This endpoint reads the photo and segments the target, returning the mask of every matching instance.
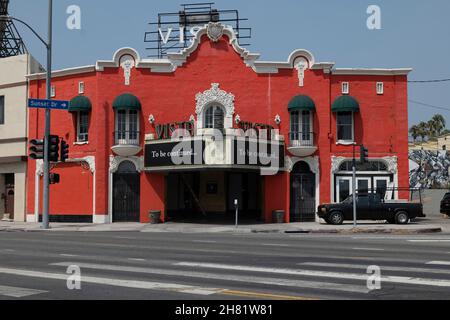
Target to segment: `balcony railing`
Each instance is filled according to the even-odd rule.
[[[135,130],[133,131],[118,131],[114,132],[114,145],[117,146],[139,146],[140,144],[140,132]]]
[[[292,147],[314,147],[315,145],[315,133],[313,132],[290,132],[289,135],[289,146]]]

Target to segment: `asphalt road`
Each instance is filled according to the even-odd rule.
[[[51,232],[2,232],[0,236],[0,299],[168,299],[172,300],[261,299],[450,299],[450,235],[397,236],[375,235],[336,236],[330,235],[272,234],[190,234],[105,232],[101,233]],[[79,266],[81,273],[81,290],[69,290],[67,286],[68,279],[67,268],[72,265]],[[367,268],[372,265],[379,266],[381,273],[380,289],[376,289],[377,281],[370,281],[375,287],[367,288],[368,277]],[[69,284],[75,284],[73,276]]]

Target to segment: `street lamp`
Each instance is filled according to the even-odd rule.
[[[44,148],[44,159],[43,204],[43,212],[42,229],[49,229],[49,173],[50,169],[49,154],[49,147],[50,127],[51,113],[50,109],[45,109],[45,125]],[[46,97],[49,101],[51,98],[51,79],[52,57],[52,7],[53,0],[48,0],[48,41],[45,41],[30,25],[19,19],[9,16],[0,16],[0,21],[6,21],[11,20],[16,21],[24,25],[43,43],[47,50],[47,64],[46,87]]]

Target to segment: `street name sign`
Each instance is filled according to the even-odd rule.
[[[29,99],[28,102],[28,107],[31,108],[54,109],[59,110],[68,110],[69,108],[69,101],[54,100],[38,99]]]

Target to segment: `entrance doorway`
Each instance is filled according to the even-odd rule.
[[[113,176],[113,222],[140,222],[140,175],[135,166],[131,161],[124,161],[119,166],[118,170]]]
[[[206,170],[193,173],[189,172],[171,173],[167,175],[166,182],[167,188],[166,197],[167,219],[170,221],[175,221],[209,223],[229,223],[234,222],[235,214],[235,210],[234,199],[238,200],[239,214],[239,218],[241,222],[254,222],[262,219],[262,190],[262,179],[258,172],[216,171]]]
[[[314,222],[316,214],[315,184],[315,174],[310,169],[309,165],[305,162],[301,161],[301,162],[296,163],[291,173],[290,212],[290,222]]]

